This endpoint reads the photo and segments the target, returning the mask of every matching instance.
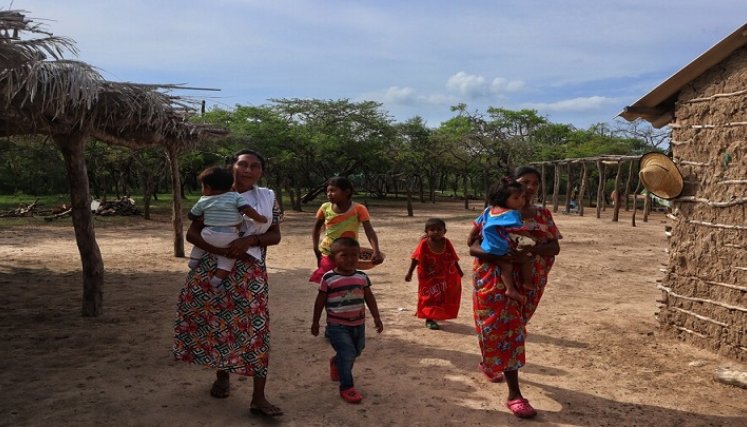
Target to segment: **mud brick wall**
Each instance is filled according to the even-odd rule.
[[[664,329],[689,342],[742,361],[747,360],[747,205],[743,202],[747,196],[747,47],[743,47],[693,81],[680,92],[675,108],[675,120],[672,125],[673,157],[685,179],[685,191],[673,205],[673,213],[676,217],[670,239],[670,257],[668,271],[661,284],[662,294],[659,321]]]

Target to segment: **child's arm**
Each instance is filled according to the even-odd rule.
[[[326,302],[326,293],[319,291],[316,298],[314,306],[312,323],[311,328],[311,334],[314,336],[318,336],[319,332],[319,321]]]
[[[314,224],[312,232],[312,247],[318,263],[320,262],[322,254],[319,248],[319,242],[322,228],[324,224],[324,219],[319,219],[317,218]]]
[[[412,275],[415,269],[419,262],[415,259],[411,259],[411,264],[407,273],[405,277],[405,282],[410,282],[412,278]]]
[[[473,227],[470,231],[467,241],[467,245],[470,247],[477,241],[479,241],[480,233],[480,229],[477,225],[473,225]]]
[[[239,209],[240,212],[253,220],[258,223],[267,223],[268,219],[264,216],[260,214],[254,209],[250,205],[240,206]]]
[[[365,302],[368,307],[371,314],[373,318],[377,333],[381,333],[383,330],[383,324],[380,317],[377,305],[376,300],[369,286],[369,287],[364,288],[364,298]]]
[[[373,251],[374,251],[372,258],[373,264],[381,264],[384,260],[379,249],[378,237],[372,225],[371,224],[370,220],[362,222],[364,230]]]

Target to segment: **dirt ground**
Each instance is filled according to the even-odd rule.
[[[80,317],[81,282],[80,263],[72,228],[65,225],[0,227],[0,284],[5,298],[0,316],[0,395],[0,425],[86,426],[91,425],[183,426],[286,425],[310,426],[393,425],[424,426],[447,425],[515,425],[519,421],[505,409],[506,385],[489,383],[475,370],[480,357],[471,316],[470,259],[463,244],[475,212],[465,212],[457,202],[415,206],[416,216],[408,219],[401,208],[371,207],[371,214],[387,261],[370,273],[386,330],[378,336],[369,325],[366,348],[355,367],[356,384],[365,397],[361,405],[346,404],[338,397],[336,384],[329,381],[327,360],[333,352],[324,339],[308,333],[315,290],[306,281],[314,262],[309,235],[313,213],[288,213],[282,228],[283,241],[269,253],[272,345],[267,397],[286,411],[284,417],[270,422],[249,414],[251,382],[234,376],[231,398],[220,400],[208,396],[213,371],[172,360],[171,350],[176,298],[187,271],[186,260],[172,257],[172,238],[168,218],[114,225],[111,219],[98,219],[96,232],[106,267],[105,314],[97,319]],[[719,366],[746,367],[668,337],[658,330],[655,315],[659,270],[666,261],[664,227],[669,221],[659,213],[632,228],[629,214],[623,213],[620,223],[610,222],[610,209],[597,220],[592,209],[584,218],[556,213],[556,221],[562,233],[561,250],[540,307],[529,326],[526,366],[521,373],[524,394],[541,413],[533,423],[569,426],[704,426],[747,426],[747,390],[713,382],[712,371]],[[466,274],[459,319],[443,322],[441,331],[430,331],[414,316],[417,284],[404,282],[410,254],[428,216],[444,217]]]

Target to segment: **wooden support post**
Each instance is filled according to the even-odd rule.
[[[625,200],[625,212],[629,211],[630,206],[629,193],[630,185],[632,177],[633,171],[633,167],[634,161],[631,160],[629,163],[628,173],[625,186],[625,190],[624,194]]]
[[[644,199],[643,214],[643,221],[646,222],[648,221],[648,217],[650,212],[651,202],[651,198],[649,193],[647,192]]]
[[[541,167],[541,184],[542,203],[542,207],[545,208],[547,203],[546,181],[546,170],[544,162]]]
[[[601,213],[602,205],[604,201],[603,194],[604,189],[604,185],[603,165],[601,160],[597,160],[596,163],[598,174],[599,175],[598,182],[597,196],[596,205],[596,217],[599,218],[601,217]]]
[[[614,187],[614,200],[612,201],[614,204],[614,208],[612,222],[618,222],[619,218],[620,202],[622,198],[620,194],[621,193],[620,182],[620,177],[622,169],[622,161],[618,161]]]
[[[553,212],[557,212],[559,204],[559,199],[560,175],[560,163],[557,163],[553,166],[555,167],[554,174],[553,197]]]
[[[579,211],[579,216],[584,216],[584,200],[587,187],[588,175],[588,167],[586,162],[582,162],[583,170],[582,175],[578,197]]]
[[[571,204],[571,200],[572,176],[572,164],[569,162],[567,166],[567,177],[566,192],[565,209],[566,213],[570,213]]]
[[[82,263],[83,287],[82,316],[87,317],[95,317],[103,314],[103,285],[104,265],[100,250],[95,237],[93,218],[91,210],[90,189],[84,152],[87,136],[82,134],[62,135],[52,135],[53,140],[62,153],[67,171],[70,188],[72,215],[75,237]]]
[[[606,201],[607,200],[605,196],[606,196],[606,165],[602,162],[600,175],[602,178],[601,185],[602,183],[602,211],[606,211],[607,204]]]
[[[174,234],[173,248],[175,257],[183,257],[185,256],[181,200],[181,179],[178,158],[178,150],[174,144],[169,144],[166,148],[166,152],[170,166],[172,189],[172,223]]]

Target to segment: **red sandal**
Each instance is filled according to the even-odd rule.
[[[532,418],[537,415],[537,411],[530,405],[528,400],[523,398],[519,398],[514,400],[508,401],[506,403],[507,408],[516,416],[520,418]]]
[[[504,378],[502,373],[494,373],[485,367],[485,366],[482,362],[478,364],[478,368],[486,377],[490,382],[495,383],[502,382]]]
[[[340,391],[341,397],[347,402],[353,404],[361,402],[363,396],[353,387]]]

